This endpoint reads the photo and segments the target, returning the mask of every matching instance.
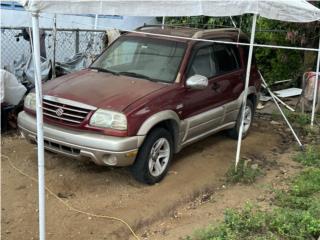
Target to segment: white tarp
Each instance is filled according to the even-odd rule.
[[[270,19],[293,22],[308,22],[315,21],[320,19],[320,10],[305,0],[182,0],[170,0],[166,1],[156,0],[70,0],[20,0],[20,2],[27,10],[35,12],[40,12],[64,14],[92,14],[111,15],[134,16],[197,16],[201,15],[218,17],[221,16],[234,16],[249,13],[257,14]]]
[[[19,103],[22,99],[27,90],[24,85],[21,84],[14,75],[7,71],[3,69],[0,69],[0,81],[1,91],[0,93],[1,103],[5,102],[5,103],[13,105],[18,105]]]

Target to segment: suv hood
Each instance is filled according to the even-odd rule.
[[[99,108],[112,110],[120,112],[124,111],[124,109],[139,99],[160,89],[168,86],[168,84],[152,82],[147,80],[124,76],[116,76],[108,73],[89,70],[82,70],[82,71],[64,76],[48,82],[43,86],[43,95],[48,95],[76,101],[97,107]]]

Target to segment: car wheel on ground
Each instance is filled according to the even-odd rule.
[[[150,132],[144,142],[139,151],[136,159],[134,164],[131,169],[133,175],[138,181],[149,184],[154,184],[162,180],[166,174],[172,158],[173,156],[173,140],[171,135],[166,129],[162,128],[156,128]]]
[[[254,109],[253,104],[251,100],[247,99],[246,108],[245,106],[245,111],[244,124],[242,137],[243,139],[248,135],[253,119],[254,113]],[[229,136],[234,139],[238,139],[240,129],[241,121],[241,110],[237,119],[236,126],[228,131]]]

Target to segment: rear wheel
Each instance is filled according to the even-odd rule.
[[[245,109],[245,113],[243,131],[242,138],[244,138],[248,135],[253,119],[254,113],[253,104],[251,100],[247,99],[247,101]],[[229,136],[234,139],[238,139],[240,129],[241,121],[241,110],[237,119],[236,126],[228,131]]]
[[[140,149],[135,162],[131,169],[133,175],[138,181],[149,184],[154,184],[162,180],[166,174],[168,170],[171,160],[173,156],[173,142],[171,134],[166,130],[162,128],[157,128],[152,130],[145,140],[143,144]]]

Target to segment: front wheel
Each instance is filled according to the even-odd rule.
[[[247,99],[247,103],[245,109],[244,123],[243,130],[242,138],[244,138],[247,136],[251,126],[253,119],[254,113],[253,102],[252,104],[251,100]],[[237,119],[236,126],[228,131],[229,136],[234,139],[238,139],[239,134],[240,130],[241,120],[241,110]],[[241,109],[242,111],[242,106]]]
[[[168,170],[171,160],[173,156],[173,142],[171,134],[166,130],[162,128],[157,128],[152,130],[145,140],[143,144],[140,149],[135,162],[131,169],[133,175],[138,181],[149,184],[154,184],[162,180],[166,174]]]

